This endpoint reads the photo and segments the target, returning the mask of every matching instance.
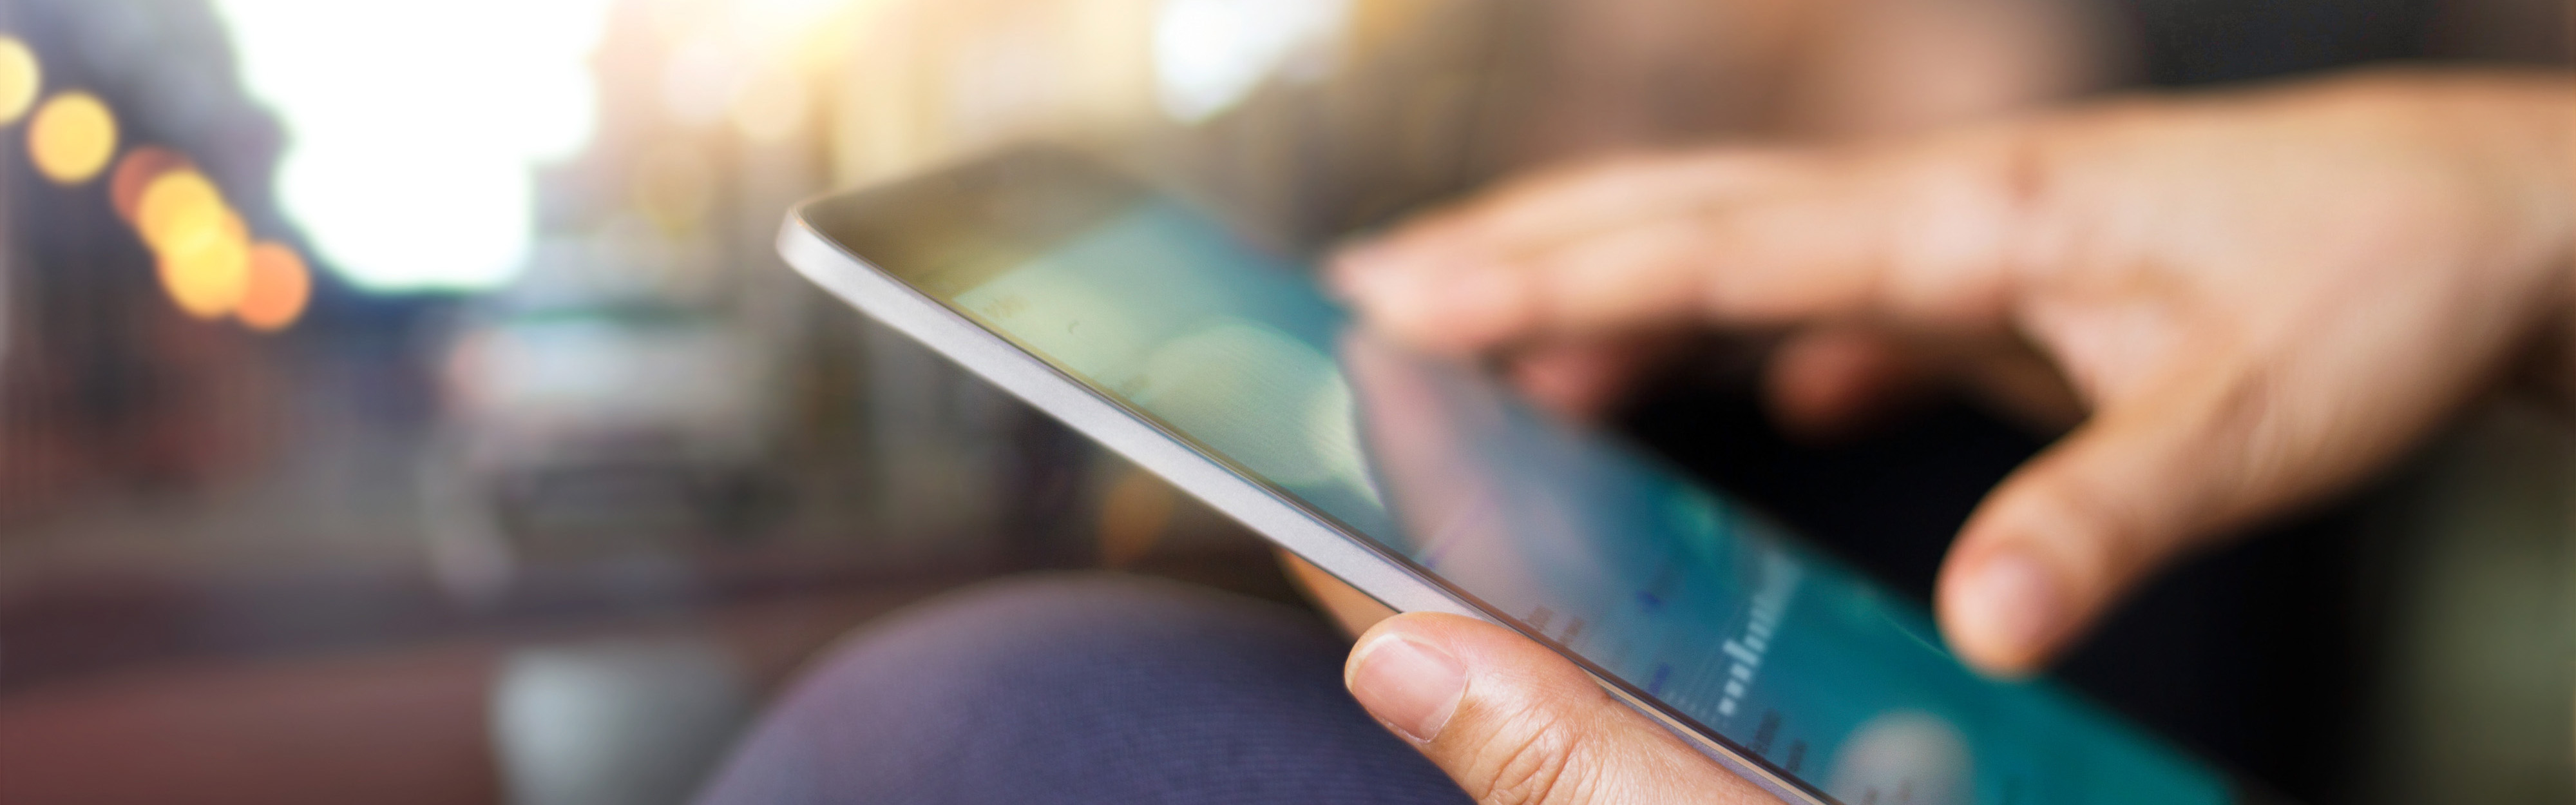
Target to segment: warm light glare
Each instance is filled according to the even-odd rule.
[[[201,172],[191,169],[167,171],[152,179],[138,197],[133,223],[147,245],[157,251],[168,251],[182,230],[201,232],[232,213],[218,190]]]
[[[880,6],[886,3],[866,0],[644,0],[659,35],[671,40],[714,37],[773,60],[812,43],[817,32],[827,30],[836,16],[867,6]]]
[[[1155,24],[1153,47],[1155,70],[1162,107],[1175,120],[1198,123],[1232,108],[1286,67],[1320,67],[1332,41],[1344,26],[1349,0],[1163,0]]]
[[[785,141],[801,132],[808,124],[811,112],[808,86],[794,70],[772,67],[755,75],[734,103],[729,115],[737,131],[750,141],[761,144],[773,144]]]
[[[310,292],[309,270],[300,254],[278,243],[253,244],[246,223],[211,180],[176,153],[150,146],[137,149],[120,163],[111,182],[111,195],[148,247],[157,253],[159,280],[174,303],[192,317],[210,320],[233,314],[255,329],[274,331],[290,326],[302,312]]]
[[[175,171],[189,168],[190,164],[186,157],[167,149],[155,146],[141,146],[127,153],[118,163],[110,179],[110,196],[112,204],[119,216],[131,224],[141,224],[138,217],[144,192],[157,180]]]
[[[715,168],[697,149],[686,143],[669,143],[647,150],[637,164],[632,185],[633,201],[649,220],[671,233],[683,233],[693,228],[709,213],[716,180]]]
[[[83,183],[97,176],[106,166],[115,153],[117,142],[117,126],[112,113],[97,97],[84,92],[70,92],[50,98],[36,111],[27,136],[30,155],[41,174],[58,184],[71,185]]]
[[[251,267],[251,251],[245,228],[237,217],[229,216],[210,222],[191,222],[173,233],[173,240],[161,251],[160,276],[166,290],[182,310],[199,319],[213,319],[235,311],[246,293]]]
[[[41,67],[32,50],[22,41],[14,37],[0,36],[0,125],[14,124],[24,117],[37,99],[42,87],[42,74]]]
[[[247,283],[235,313],[244,324],[258,330],[273,332],[288,328],[299,318],[309,299],[311,288],[310,272],[305,262],[293,248],[273,242],[261,242],[252,247],[249,255]]]
[[[452,0],[436,3],[351,2],[347,0],[216,0],[235,37],[247,86],[283,117],[291,144],[280,167],[279,194],[284,211],[302,226],[318,256],[370,289],[477,288],[505,282],[522,267],[535,227],[533,166],[570,156],[590,138],[596,111],[589,57],[599,40],[611,0]]]

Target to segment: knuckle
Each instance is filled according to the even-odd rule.
[[[2129,459],[2108,464],[2083,460],[2076,471],[2052,473],[2035,498],[2050,511],[2042,520],[2060,526],[2049,531],[2073,537],[2052,540],[2063,556],[2100,581],[2123,583],[2230,528],[2280,494],[2300,462],[2276,379],[2259,372],[2231,372],[2223,379],[2206,381],[2182,397],[2163,399],[2156,448],[2143,449],[2124,441],[2117,448],[2132,451]]]
[[[1932,321],[1973,322],[1999,317],[2007,303],[2009,280],[2027,275],[2051,239],[2038,224],[2046,221],[2053,173],[2043,140],[2029,132],[1983,133],[1961,144],[1946,158],[1927,159],[1906,180],[1902,218],[1894,224],[1886,255],[1887,275],[1881,289],[1887,306],[1903,315]]]
[[[2056,539],[2057,549],[2094,585],[2116,584],[2124,569],[2140,564],[2146,557],[2146,531],[2142,522],[2148,515],[2117,491],[2078,479],[2060,486],[2051,497],[2060,522],[2069,527],[2059,533],[2072,537]]]
[[[2202,475],[2212,482],[2202,492],[2210,519],[2221,525],[2244,518],[2245,510],[2263,505],[2266,498],[2289,491],[2311,472],[2301,472],[2313,463],[2301,444],[2318,441],[2303,437],[2293,412],[2288,409],[2280,379],[2273,373],[2245,373],[2223,387],[2202,426],[2207,442],[2234,445],[2232,459],[2216,476]]]
[[[1474,781],[1479,784],[1471,791],[1481,805],[1576,805],[1590,802],[1591,778],[1586,764],[1582,762],[1583,743],[1578,730],[1564,715],[1529,713],[1514,717],[1490,738],[1479,755],[1487,759]]]

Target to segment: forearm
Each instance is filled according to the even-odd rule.
[[[2516,213],[2532,236],[2532,258],[2554,272],[2576,271],[2576,73],[2536,72],[2498,73],[2490,85],[2463,98],[2464,113],[2477,115],[2476,119],[2493,121],[2490,130],[2496,156],[2492,170],[2515,185]]]
[[[2576,412],[2576,73],[2536,72],[2503,73],[2479,91],[2464,93],[2461,112],[2493,142],[2490,171],[2515,188],[2507,197],[2518,200],[2510,209],[2529,237],[2524,251],[2533,271],[2558,277],[2539,331],[2532,338],[2529,353],[2517,368],[2513,385],[2535,393],[2558,410]]]

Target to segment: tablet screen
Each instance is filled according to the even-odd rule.
[[[1177,436],[1589,666],[1606,678],[1844,805],[2224,803],[2233,799],[2224,776],[2118,719],[2043,682],[2002,683],[1976,676],[1948,655],[1925,611],[1789,537],[1778,527],[1617,443],[1527,409],[1476,372],[1388,347],[1358,332],[1293,264],[1261,253],[1177,203],[1134,192],[1083,197],[1084,214],[1056,217],[1052,232],[989,238],[942,252],[941,265],[910,276],[914,285]]]

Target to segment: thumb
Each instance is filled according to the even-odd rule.
[[[1586,672],[1551,650],[1501,627],[1452,614],[1416,613],[1387,619],[1361,637],[1346,667],[1346,681],[1356,699],[1392,731],[1413,744],[1484,805],[1612,805],[1679,802],[1776,803],[1770,795],[1720,767],[1656,723],[1611,697]]]

